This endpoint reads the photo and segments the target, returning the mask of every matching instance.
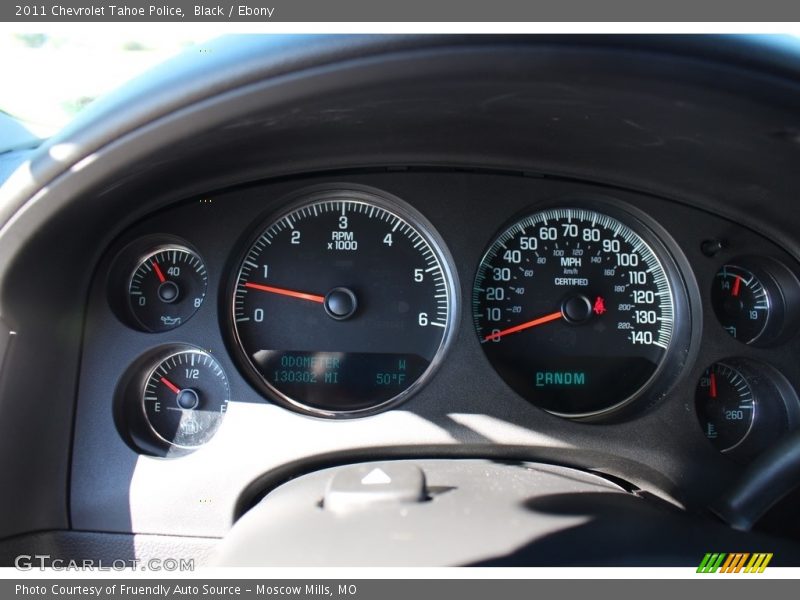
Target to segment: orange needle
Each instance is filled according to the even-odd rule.
[[[740,288],[741,281],[741,277],[735,275],[735,279],[734,284],[732,290],[732,296],[734,297],[738,296]]]
[[[181,390],[171,382],[169,380],[162,376],[159,380],[165,385],[172,391],[176,394],[179,394]]]
[[[324,296],[315,295],[291,290],[247,282],[244,285],[245,287],[262,291],[296,298],[320,303],[324,303]]]
[[[716,378],[714,373],[710,373],[710,386],[709,395],[712,399],[717,397],[717,391]]]
[[[166,279],[157,262],[154,260],[152,264],[157,275],[157,276],[161,283],[165,283]]]
[[[487,341],[497,339],[507,335],[511,334],[556,320],[561,319],[562,315],[561,310],[518,325],[488,335],[484,337],[483,341]]]

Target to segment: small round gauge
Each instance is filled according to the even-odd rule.
[[[139,261],[130,278],[128,289],[129,306],[133,315],[140,326],[150,332],[162,332],[178,327],[192,317],[203,302],[207,286],[207,274],[203,262],[195,252],[183,246],[172,245],[159,248],[151,252]]]
[[[425,219],[399,200],[375,189],[349,186],[345,189],[325,188],[307,192],[289,208],[262,227],[241,260],[231,293],[234,346],[247,374],[265,395],[302,412],[329,417],[365,415],[406,398],[430,376],[442,357],[453,330],[456,286],[442,243]]]
[[[716,363],[704,372],[697,387],[695,400],[700,423],[707,438],[722,452],[727,452],[737,447],[746,439],[752,428],[755,419],[756,407],[753,391],[747,379],[736,369],[723,363]]]
[[[714,278],[710,301],[721,325],[732,337],[746,344],[765,346],[779,341],[796,330],[800,303],[800,284],[788,268],[778,261],[760,257],[744,257],[733,263],[723,265]]]
[[[473,318],[482,348],[495,369],[509,386],[534,404],[560,416],[587,417],[602,414],[629,402],[651,383],[669,358],[675,337],[685,337],[689,321],[684,289],[674,263],[659,240],[635,216],[619,211],[619,218],[610,216],[613,207],[603,205],[596,210],[577,206],[547,209],[525,216],[504,229],[491,244],[479,266],[473,290]]]
[[[800,415],[800,404],[795,391],[783,375],[768,365],[748,359],[732,358],[713,364],[704,371],[697,385],[695,396],[695,406],[700,426],[704,435],[719,451],[736,460],[749,460],[762,451],[791,429],[797,426]]]
[[[228,380],[223,370],[214,358],[206,352],[198,349],[181,349],[170,354],[156,363],[146,377],[140,400],[146,422],[157,441],[177,448],[194,449],[208,442],[220,426],[230,395]]]
[[[724,265],[715,276],[711,299],[716,314],[720,322],[732,337],[748,344],[756,342],[765,330],[771,305],[769,296],[764,286],[754,274],[745,268],[734,265]]]

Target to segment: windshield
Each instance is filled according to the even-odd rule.
[[[149,31],[144,28],[131,28],[129,35],[117,28],[110,28],[104,32],[94,27],[90,35],[82,35],[79,31],[65,34],[0,32],[0,53],[4,58],[0,63],[0,114],[5,113],[0,120],[0,152],[30,144],[21,142],[26,138],[20,127],[29,133],[28,139],[47,138],[60,129],[92,101],[157,64],[190,47],[206,40],[211,36],[193,30],[166,35],[160,30]],[[13,119],[14,130],[3,129],[2,124],[11,124]]]

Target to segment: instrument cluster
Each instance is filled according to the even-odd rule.
[[[107,305],[122,325],[153,340],[152,346],[123,367],[115,393],[116,428],[137,452],[168,457],[187,455],[208,442],[222,425],[231,397],[230,377],[239,378],[266,401],[306,416],[327,419],[356,419],[398,407],[422,391],[451,356],[454,340],[480,348],[482,364],[463,364],[462,369],[482,370],[531,406],[564,419],[599,424],[629,420],[665,400],[678,383],[697,373],[693,403],[698,430],[716,450],[742,462],[750,459],[800,421],[800,406],[794,384],[769,357],[797,340],[800,323],[800,270],[790,255],[764,239],[757,253],[723,235],[709,235],[690,248],[679,242],[680,218],[666,226],[623,194],[582,190],[519,201],[474,252],[480,259],[468,265],[449,245],[459,245],[458,232],[441,233],[426,214],[426,204],[370,184],[337,182],[299,186],[273,198],[266,190],[248,227],[232,234],[220,224],[213,258],[188,223],[183,232],[157,233],[151,224],[128,231],[110,253],[106,290]],[[183,328],[205,310],[213,313],[223,347],[181,336]],[[168,210],[188,211],[213,202],[205,197]],[[701,260],[715,274],[710,279],[695,272],[694,263]],[[742,228],[708,215],[728,234]],[[220,197],[237,213],[236,191]],[[226,355],[236,372],[227,374],[219,353]]]

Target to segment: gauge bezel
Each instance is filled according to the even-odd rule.
[[[522,220],[543,212],[556,209],[580,209],[593,211],[611,217],[640,237],[659,262],[664,271],[673,301],[673,333],[659,365],[651,375],[633,394],[601,409],[579,413],[565,413],[542,408],[510,386],[495,368],[480,343],[480,337],[473,322],[474,339],[495,376],[514,394],[538,409],[561,418],[589,422],[615,419],[623,420],[636,410],[648,408],[662,399],[677,382],[687,364],[691,364],[698,352],[702,327],[701,298],[699,288],[687,259],[678,245],[664,227],[643,211],[614,197],[595,194],[582,194],[565,196],[528,206],[503,223],[487,244],[474,273],[471,293],[475,289],[477,277],[489,254],[500,238]],[[474,302],[471,309],[474,315]]]
[[[169,352],[158,356],[153,362],[152,366],[147,372],[143,379],[139,397],[139,408],[149,433],[155,437],[159,443],[165,444],[171,448],[186,451],[194,451],[206,445],[208,441],[195,445],[178,444],[167,439],[157,431],[147,413],[145,402],[145,390],[148,383],[158,369],[171,358],[183,354],[193,353],[208,356],[220,369],[227,392],[227,397],[223,404],[228,404],[230,400],[230,384],[227,375],[218,360],[209,352],[193,346],[171,348]],[[220,420],[224,417],[224,413],[220,413]],[[217,433],[215,429],[212,437]]]
[[[197,313],[205,302],[208,291],[208,273],[203,259],[197,251],[184,244],[167,242],[150,248],[145,252],[138,255],[126,281],[125,293],[127,300],[127,308],[138,329],[150,333],[163,333],[171,331],[185,324]],[[194,256],[199,262],[205,272],[203,279],[204,285],[200,307],[194,307],[190,315],[179,324],[163,329],[153,329],[142,322],[132,301],[131,292],[134,277],[141,267],[154,256],[166,251],[174,250]]]
[[[131,272],[128,281],[125,292],[128,297],[128,306],[132,316],[143,330],[149,333],[163,333],[176,329],[191,319],[203,306],[206,300],[206,294],[208,294],[208,272],[206,268],[206,264],[202,257],[198,253],[187,246],[179,244],[162,244],[139,256],[136,260],[136,265]],[[194,256],[199,261],[201,266],[205,272],[203,279],[203,291],[202,300],[199,306],[192,307],[192,313],[178,324],[164,329],[154,329],[144,324],[137,313],[131,297],[131,287],[133,284],[133,279],[141,267],[149,260],[157,254],[170,251],[175,250]]]
[[[460,286],[453,259],[446,244],[432,223],[422,214],[400,198],[388,192],[366,185],[350,183],[334,183],[305,187],[284,196],[275,203],[278,208],[267,212],[245,238],[231,268],[236,275],[228,281],[222,297],[225,304],[220,311],[225,320],[223,327],[225,338],[238,369],[262,396],[296,412],[309,416],[330,419],[350,419],[374,415],[402,404],[426,385],[440,367],[452,344],[460,319]],[[447,293],[447,322],[434,355],[425,371],[412,383],[397,395],[375,405],[355,410],[332,410],[308,405],[291,397],[277,389],[255,367],[247,355],[240,338],[235,316],[235,296],[238,282],[241,277],[245,258],[259,238],[275,223],[305,206],[322,201],[343,201],[376,206],[394,214],[408,224],[425,240],[441,267]]]
[[[761,287],[766,307],[766,313],[763,324],[759,330],[750,338],[746,340],[740,339],[731,335],[731,337],[737,341],[746,345],[757,345],[759,340],[762,339],[770,324],[770,316],[776,309],[771,292],[768,288],[769,282],[765,284],[760,275],[756,273],[749,267],[741,265],[734,261],[729,261],[725,263],[716,271],[712,285],[716,285],[716,279],[722,272],[731,270],[744,272],[750,275],[752,280],[756,280]],[[714,289],[712,288],[710,297],[713,311],[720,325],[725,329],[721,317],[713,300],[714,296]]]
[[[754,430],[757,419],[761,417],[759,407],[759,401],[749,379],[741,369],[734,366],[723,360],[715,362],[706,369],[710,372],[715,368],[724,368],[739,376],[744,381],[751,396],[752,407],[748,426],[746,431],[736,443],[725,448],[719,448],[710,439],[709,442],[722,454],[727,454],[732,452],[743,445]],[[698,422],[700,417],[697,397],[695,394],[695,410],[698,414]],[[699,389],[699,381],[697,387]]]
[[[205,259],[195,246],[183,238],[172,234],[162,233],[151,233],[131,240],[117,251],[108,270],[105,286],[108,304],[118,320],[128,327],[154,336],[171,332],[185,325],[202,309],[208,298],[208,291],[210,276],[207,269]],[[136,314],[131,302],[130,287],[136,272],[147,259],[159,252],[172,248],[187,251],[199,260],[205,272],[203,299],[201,306],[193,310],[192,315],[174,327],[162,330],[154,330],[144,325]]]
[[[800,326],[800,281],[795,273],[782,261],[769,256],[758,256],[746,255],[733,257],[719,266],[714,275],[715,279],[724,268],[736,268],[750,273],[762,286],[767,304],[767,315],[763,326],[758,334],[748,340],[737,339],[725,331],[731,338],[742,344],[756,348],[765,348],[785,343],[796,334]],[[712,302],[713,312],[720,327],[724,327],[715,307]],[[713,287],[709,292],[713,293]]]
[[[113,411],[114,422],[121,438],[134,452],[165,459],[179,458],[192,453],[206,446],[209,442],[195,446],[186,446],[171,442],[158,433],[152,425],[144,407],[145,388],[150,378],[158,367],[171,357],[188,352],[196,352],[209,355],[217,364],[222,371],[228,392],[228,404],[231,399],[231,382],[220,360],[207,350],[189,343],[177,342],[158,346],[147,351],[136,358],[127,368],[118,381],[114,392]],[[220,419],[224,419],[226,413],[221,413]]]
[[[697,433],[702,436],[708,447],[737,463],[748,463],[774,443],[777,439],[800,426],[800,399],[795,389],[783,373],[771,364],[749,357],[735,356],[720,359],[709,365],[704,371],[720,364],[738,373],[747,383],[752,393],[754,406],[753,419],[746,435],[735,445],[725,449],[720,449],[704,435],[702,427],[696,427]],[[696,423],[702,423],[695,396],[693,407]]]

